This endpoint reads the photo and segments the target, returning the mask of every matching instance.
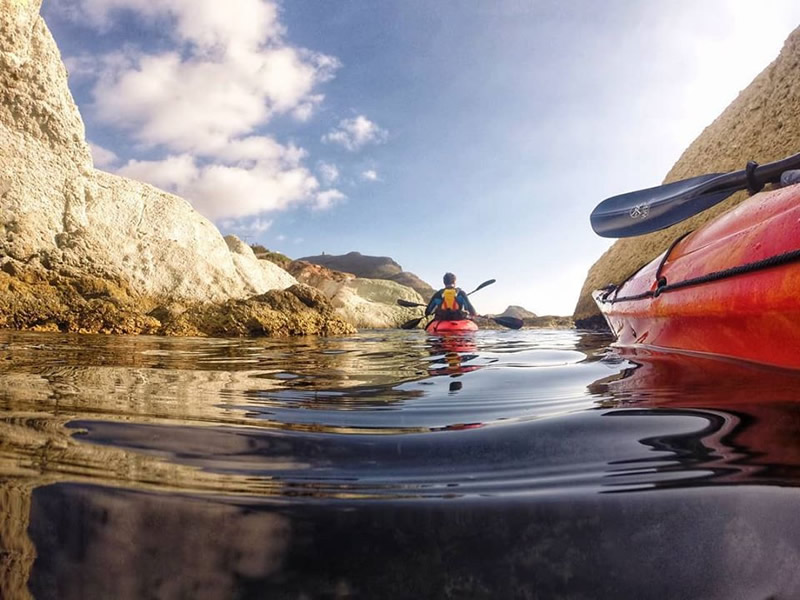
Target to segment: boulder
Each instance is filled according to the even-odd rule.
[[[713,172],[726,172],[743,169],[748,159],[763,163],[783,158],[800,151],[800,120],[796,116],[800,110],[800,71],[797,67],[800,60],[800,27],[787,38],[778,58],[753,80],[723,112],[720,116],[701,133],[684,152],[665,178],[664,183]],[[619,283],[666,250],[671,242],[686,232],[693,230],[734,207],[747,197],[747,192],[740,192],[712,208],[669,228],[643,236],[621,239],[599,258],[589,271],[576,306],[574,317],[578,326],[594,326],[605,324],[590,295],[593,290],[601,288],[610,283]]]
[[[429,284],[414,274],[409,272],[403,271],[403,272],[390,276],[388,279],[395,282],[413,289],[427,300],[437,291],[429,285]]]
[[[510,305],[498,316],[520,318],[518,319],[535,318],[538,316],[535,313],[531,312],[520,306]]]
[[[330,300],[335,315],[359,328],[397,328],[403,323],[422,314],[421,309],[404,308],[397,305],[397,300],[401,299],[422,304],[426,302],[415,290],[392,281],[357,277],[352,274],[334,270],[302,260],[291,262],[288,269],[300,282],[308,284],[321,291]]]
[[[215,226],[185,200],[155,187],[94,169],[81,118],[67,86],[67,73],[51,35],[39,14],[41,0],[0,0],[0,268],[0,321],[4,326],[89,331],[180,333],[180,329],[158,319],[192,307],[193,333],[219,334],[266,333],[310,333],[349,330],[326,306],[304,307],[303,312],[316,311],[316,318],[295,316],[297,293],[287,292],[284,303],[262,297],[266,292],[293,287],[298,281],[275,264],[257,259],[251,248],[233,236],[225,240]],[[228,328],[198,314],[212,310],[208,303],[250,314],[251,325]],[[246,300],[259,295],[262,300]],[[325,318],[335,319],[327,326]]]

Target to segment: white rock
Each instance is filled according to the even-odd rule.
[[[67,85],[67,74],[57,48],[39,12],[41,0],[0,0],[0,199],[0,253],[17,260],[38,263],[54,269],[66,268],[127,281],[136,292],[174,298],[215,300],[244,297],[297,283],[293,277],[272,263],[258,260],[242,241],[227,242],[213,224],[194,210],[186,200],[139,182],[95,170],[85,136],[83,123]]]
[[[411,309],[397,306],[397,298],[419,303],[426,302],[415,290],[392,281],[363,278],[355,278],[346,282],[331,299],[336,314],[358,328],[385,328],[398,327],[404,322],[416,317],[422,316],[422,309]]]

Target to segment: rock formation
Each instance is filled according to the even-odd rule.
[[[383,257],[363,255],[358,252],[350,252],[344,255],[329,255],[325,254],[300,258],[300,260],[324,266],[330,269],[354,274],[359,277],[376,278],[384,279],[402,272],[402,267],[389,257]]]
[[[528,318],[536,318],[537,316],[535,313],[531,312],[520,306],[510,305],[498,316],[511,317],[523,319]]]
[[[403,271],[403,272],[390,276],[388,280],[393,281],[404,286],[410,287],[414,290],[423,298],[427,301],[434,294],[436,290],[423,280],[411,272]]]
[[[301,282],[320,290],[330,302],[334,310],[334,314],[359,328],[377,328],[398,327],[404,322],[421,315],[421,309],[408,309],[397,305],[398,298],[418,303],[427,302],[416,291],[393,281],[360,277],[347,273],[334,270],[302,260],[291,262],[287,269]]]
[[[213,334],[346,332],[353,329],[331,315],[331,307],[320,293],[312,298],[289,274],[270,262],[258,260],[247,245],[233,237],[224,239],[214,225],[195,211],[187,201],[142,183],[95,170],[85,138],[83,122],[67,86],[67,74],[52,36],[39,14],[41,0],[0,0],[0,305],[0,326],[86,331]],[[236,308],[237,317],[220,318],[222,309]],[[289,312],[301,306],[303,317]]]
[[[415,290],[425,299],[429,298],[435,291],[431,286],[412,273],[403,271],[402,267],[391,258],[363,255],[358,252],[351,252],[344,255],[322,255],[306,257],[299,259],[303,261],[323,266],[333,270],[354,274],[358,277],[372,279],[383,279],[397,282],[402,285],[410,287]]]
[[[779,55],[724,111],[687,149],[666,176],[665,183],[707,173],[741,170],[749,159],[764,163],[779,159],[800,151],[800,120],[796,116],[800,110],[800,27],[790,35]],[[579,326],[593,326],[603,321],[590,296],[592,290],[601,288],[610,283],[619,283],[665,250],[674,239],[712,219],[735,206],[747,197],[746,192],[740,192],[715,207],[667,229],[643,236],[619,240],[590,268],[573,316]]]

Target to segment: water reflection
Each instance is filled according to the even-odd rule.
[[[626,408],[608,412],[606,416],[624,419],[662,415],[671,418],[682,415],[704,421],[705,425],[687,434],[672,434],[641,438],[640,442],[661,456],[668,454],[671,458],[666,462],[658,457],[615,463],[622,480],[627,473],[651,470],[647,485],[657,488],[738,484],[800,486],[800,373],[741,362],[700,356],[642,350],[627,350],[625,356],[636,365],[591,386],[592,391],[609,395],[603,406]]]
[[[479,358],[477,342],[473,334],[452,334],[441,336],[432,336],[428,339],[430,346],[430,352],[432,357],[428,372],[431,376],[443,376],[458,377],[463,374],[479,369],[488,365],[478,363]],[[463,381],[450,382],[449,391],[460,391],[463,387]]]
[[[585,597],[767,597],[800,593],[800,577],[792,566],[800,559],[796,521],[800,374],[690,356],[609,353],[605,336],[571,331],[482,332],[466,338],[436,338],[417,332],[369,332],[346,338],[283,340],[184,340],[0,333],[0,598],[48,598]]]
[[[594,402],[585,385],[609,369],[595,358],[565,348],[576,334],[568,332],[548,343],[539,338],[491,333],[466,341],[392,332],[337,339],[265,340],[197,340],[153,338],[54,336],[6,333],[0,373],[0,404],[5,451],[0,457],[3,474],[35,478],[41,484],[64,480],[113,483],[137,487],[279,495],[285,492],[287,474],[293,477],[291,485],[335,479],[360,482],[355,492],[369,498],[385,488],[382,472],[394,469],[393,456],[406,447],[408,457],[431,451],[430,440],[417,434],[460,431],[484,424],[514,423],[591,407]],[[307,483],[313,494],[341,495],[340,487]],[[395,473],[388,479],[411,485],[424,465],[417,464],[404,478]],[[460,477],[468,478],[473,465],[459,460]],[[379,469],[361,473],[362,463],[375,465]],[[462,386],[458,391],[450,385],[455,374]],[[449,377],[430,377],[444,369]],[[399,441],[381,438],[403,434]]]

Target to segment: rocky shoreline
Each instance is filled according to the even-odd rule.
[[[177,301],[173,298],[139,295],[123,282],[84,275],[64,275],[43,269],[25,268],[7,262],[0,274],[0,327],[45,332],[59,332],[233,337],[240,336],[335,335],[355,333],[355,327],[335,315],[333,307],[321,292],[307,285],[297,284],[283,290],[273,290],[245,299],[232,299],[222,302]]]

